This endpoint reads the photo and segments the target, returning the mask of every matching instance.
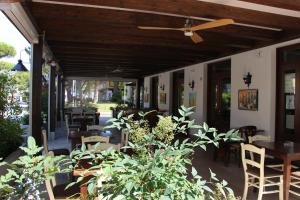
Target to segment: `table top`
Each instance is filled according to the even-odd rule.
[[[266,149],[266,151],[276,156],[281,157],[286,157],[284,156],[293,157],[298,157],[300,160],[300,143],[293,143],[290,145],[287,144],[283,142],[268,142],[259,141],[252,143],[256,146],[261,147]]]

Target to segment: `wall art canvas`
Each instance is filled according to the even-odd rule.
[[[149,93],[145,93],[144,96],[144,103],[149,103]]]
[[[190,92],[189,95],[189,107],[195,107],[196,105],[196,92]]]
[[[160,104],[166,104],[166,93],[160,93]]]
[[[258,90],[256,89],[243,89],[238,91],[238,108],[241,110],[246,110],[257,111],[258,109]]]

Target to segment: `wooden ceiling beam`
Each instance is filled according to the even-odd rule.
[[[113,11],[113,10],[126,12],[141,13],[149,15],[162,15],[182,18],[190,16],[195,17],[199,17],[212,19],[227,18],[233,19],[237,22],[246,24],[278,28],[284,28],[294,27],[299,30],[299,19],[295,17],[285,16],[283,12],[281,15],[253,10],[244,8],[240,8],[231,6],[227,6],[220,4],[208,2],[189,0],[174,1],[170,0],[166,0],[163,2],[156,0],[151,1],[145,0],[139,0],[138,4],[135,0],[112,0],[108,1],[88,0],[64,0],[64,2],[72,3],[74,6],[62,5],[61,1],[57,0],[50,0],[46,1],[54,4],[45,4],[45,1],[39,0],[43,4],[47,6],[54,6],[58,7],[57,4],[61,3],[60,7],[68,7],[93,10],[103,10]]]
[[[107,14],[106,19],[99,20],[99,18],[94,19],[94,21],[90,21],[91,18],[83,18],[77,19],[72,16],[67,17],[64,11],[64,20],[61,20],[61,15],[45,15],[42,13],[35,16],[39,19],[39,24],[45,27],[50,27],[55,30],[57,29],[61,30],[61,28],[69,29],[73,29],[75,28],[80,29],[84,29],[88,27],[92,27],[97,30],[101,27],[100,31],[111,29],[122,29],[133,31],[137,31],[137,25],[154,26],[164,26],[182,27],[185,23],[183,19],[171,18],[156,19],[142,17],[145,19],[140,20],[140,18],[136,19],[136,17],[116,19],[111,13]],[[217,33],[221,33],[227,35],[232,35],[238,38],[254,39],[258,40],[267,41],[273,40],[272,39],[277,32],[272,31],[268,30],[260,30],[260,29],[253,31],[253,28],[247,27],[239,27],[231,25],[231,26],[222,27],[211,29],[205,30],[208,32]],[[162,33],[158,31],[143,31],[143,33],[147,33],[151,34]],[[197,20],[193,22],[195,24],[206,23],[203,21],[197,21]]]

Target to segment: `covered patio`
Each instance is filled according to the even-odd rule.
[[[71,151],[81,144],[81,138],[89,131],[86,125],[102,125],[113,116],[95,109],[92,113],[80,101],[76,102],[76,98],[84,96],[84,91],[75,89],[81,81],[92,81],[98,84],[113,82],[122,83],[123,102],[129,98],[132,104],[129,108],[114,109],[114,117],[122,110],[130,114],[136,114],[140,111],[156,110],[156,113],[165,116],[178,116],[181,106],[194,107],[194,113],[187,117],[199,124],[206,122],[210,127],[214,127],[221,133],[234,129],[240,130],[245,143],[249,143],[248,136],[261,135],[269,138],[268,145],[262,144],[255,145],[266,149],[266,153],[281,160],[282,168],[284,199],[297,199],[296,195],[290,194],[290,179],[292,169],[299,169],[296,162],[300,160],[300,126],[299,120],[300,100],[298,96],[300,88],[300,3],[296,1],[286,1],[230,0],[226,1],[210,0],[182,0],[178,1],[164,0],[131,0],[127,1],[119,0],[102,1],[94,0],[6,0],[0,2],[0,9],[11,21],[31,44],[30,121],[30,135],[34,137],[38,145],[43,146],[41,130],[43,122],[42,112],[42,69],[49,65],[48,98],[48,119],[43,128],[47,131],[49,149],[67,149]],[[217,174],[219,178],[226,180],[237,196],[243,197],[244,183],[244,171],[241,165],[241,146],[221,145],[219,151],[209,144],[207,152],[197,148],[193,158],[193,165],[201,176],[209,179],[209,168]],[[94,103],[100,99],[100,89],[96,86],[86,92],[86,99],[91,98]],[[110,131],[115,144],[124,142],[120,131]],[[258,192],[253,192],[249,189],[247,199],[257,199]],[[186,138],[194,139],[195,130],[189,128]],[[263,199],[278,199],[278,194],[263,195]],[[112,91],[104,95],[109,96],[114,93],[115,86],[104,86]],[[93,115],[91,124],[86,123],[88,114]],[[252,127],[255,132],[242,131],[244,127]]]

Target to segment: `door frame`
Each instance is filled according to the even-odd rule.
[[[212,80],[213,73],[212,71],[214,66],[219,65],[219,64],[229,62],[230,68],[229,73],[230,81],[231,83],[231,59],[227,59],[225,60],[219,61],[207,64],[207,89],[206,96],[207,94],[206,118],[208,120],[206,120],[209,125],[212,126],[211,124],[212,124],[211,120],[213,112],[214,112],[212,108],[212,98],[211,94]],[[229,117],[229,125],[230,127],[230,122],[231,120]],[[231,115],[231,110],[230,113]]]
[[[296,91],[294,103],[295,103],[295,122],[294,120],[295,131],[300,129],[300,123],[296,123],[297,115],[299,118],[300,114],[300,78],[300,69],[289,67],[292,65],[300,65],[300,58],[295,60],[287,61],[283,61],[283,55],[284,51],[296,49],[300,49],[300,43],[296,44],[295,44],[288,46],[275,49],[277,54],[276,59],[276,106],[275,115],[276,119],[275,132],[275,141],[283,141],[287,139],[285,135],[284,121],[285,119],[285,106],[284,83],[283,85],[284,78],[284,74],[286,71],[293,70],[294,68],[296,75],[296,88],[298,88],[299,92]],[[300,134],[295,133],[295,138],[294,138],[296,142],[300,142]]]

